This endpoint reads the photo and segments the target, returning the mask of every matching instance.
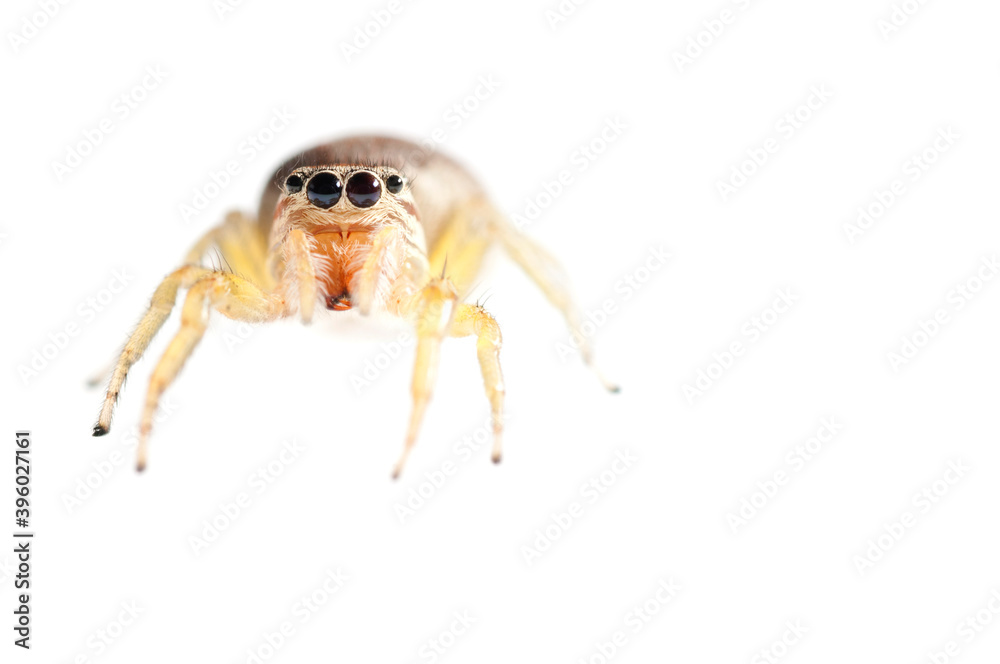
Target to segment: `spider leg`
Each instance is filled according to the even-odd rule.
[[[458,337],[477,335],[477,354],[487,397],[490,404],[493,424],[494,441],[491,458],[497,464],[501,459],[502,447],[503,413],[505,390],[499,357],[502,340],[500,329],[494,318],[482,306],[463,304],[455,306],[456,292],[446,278],[433,280],[420,294],[416,359],[412,384],[413,407],[403,451],[393,471],[393,478],[399,477],[415,442],[436,378],[440,346],[446,329],[447,336]]]
[[[475,334],[477,338],[477,353],[486,392],[491,408],[494,436],[492,458],[495,463],[500,461],[505,391],[499,358],[502,339],[499,327],[493,317],[480,306],[457,304],[459,297],[466,294],[479,269],[483,257],[491,243],[491,238],[484,233],[489,223],[489,207],[482,198],[473,198],[457,206],[452,212],[428,259],[429,272],[435,276],[410,304],[417,320],[417,339],[416,360],[412,383],[413,409],[402,454],[393,472],[394,479],[399,476],[415,442],[436,378],[440,344],[445,336],[462,337]]]
[[[146,465],[148,440],[151,432],[153,419],[161,397],[168,386],[172,383],[202,337],[206,328],[211,307],[233,320],[255,323],[272,321],[282,316],[286,310],[284,300],[278,296],[267,292],[246,279],[232,274],[221,272],[212,272],[199,279],[188,291],[181,313],[181,327],[171,341],[152,374],[145,404],[140,422],[137,467],[141,471]]]
[[[201,264],[204,257],[213,248],[217,248],[223,265],[228,271],[251,279],[270,291],[274,288],[274,281],[267,267],[267,239],[259,230],[255,220],[238,211],[234,211],[227,214],[223,222],[210,230],[191,248],[185,260],[185,264]]]
[[[387,291],[391,288],[392,277],[406,258],[405,250],[406,234],[398,225],[387,225],[378,232],[364,262],[352,280],[350,291],[352,301],[363,315],[368,315],[379,298],[384,299]]]
[[[195,265],[185,265],[169,275],[162,281],[153,294],[150,305],[125,345],[113,370],[101,411],[93,430],[93,435],[100,436],[109,432],[115,406],[131,366],[143,355],[152,339],[159,330],[171,312],[176,300],[178,290],[191,287],[197,280],[211,272],[209,269]]]
[[[447,278],[434,278],[419,292],[415,295],[412,306],[416,315],[417,337],[415,366],[411,386],[413,405],[402,453],[391,476],[398,479],[415,442],[436,380],[441,342],[449,332],[457,298],[457,294],[453,285]]]
[[[156,289],[147,310],[126,343],[117,361],[110,370],[111,375],[104,402],[92,434],[99,436],[109,432],[114,409],[130,369],[142,356],[174,307],[179,289],[189,289],[197,280],[214,271],[201,265],[202,258],[213,247],[219,250],[221,259],[235,272],[252,279],[268,290],[273,290],[274,281],[266,267],[267,244],[253,220],[238,212],[230,212],[223,223],[209,230],[190,250],[183,266],[166,277]],[[89,382],[96,385],[102,378],[92,378]]]
[[[436,275],[446,273],[460,295],[464,297],[468,292],[480,270],[483,258],[494,240],[489,235],[490,208],[482,198],[474,198],[458,206],[451,212],[450,217],[439,237],[435,242],[429,257],[429,272]]]
[[[579,309],[570,293],[569,280],[562,266],[546,250],[518,231],[496,213],[493,225],[494,232],[508,254],[525,272],[535,283],[551,303],[561,311],[571,332],[578,330],[582,320]],[[586,336],[580,335],[579,349],[583,360],[595,373],[605,388],[612,392],[618,392],[619,386],[604,377],[594,363],[592,346]]]
[[[499,326],[495,320],[482,306],[463,304],[456,309],[449,336],[458,337],[477,335],[477,354],[486,393],[491,409],[494,439],[491,457],[494,463],[500,463],[502,452],[503,411],[505,390],[499,358],[499,353],[502,343],[502,336]]]
[[[318,292],[315,269],[312,262],[312,242],[305,232],[300,229],[294,229],[289,233],[286,248],[285,284],[296,284],[301,322],[305,324],[311,323]]]

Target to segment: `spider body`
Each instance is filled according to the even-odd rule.
[[[173,309],[179,289],[188,289],[181,310],[181,326],[153,371],[140,425],[137,468],[144,469],[153,418],[160,398],[203,336],[211,310],[240,321],[258,324],[295,315],[308,324],[318,306],[332,311],[358,310],[363,316],[380,311],[409,320],[417,328],[416,361],[411,388],[413,404],[403,452],[393,472],[399,475],[417,436],[434,385],[440,345],[447,336],[477,336],[477,354],[493,419],[493,461],[500,461],[505,389],[499,362],[501,336],[498,324],[482,306],[463,303],[487,249],[497,243],[529,274],[575,330],[580,318],[557,262],[516,230],[489,201],[475,179],[455,161],[404,140],[364,135],[335,141],[298,154],[279,167],[265,188],[256,219],[234,211],[196,243],[180,267],[164,279],[114,367],[94,435],[108,433],[115,404],[128,373]],[[230,270],[211,269],[201,262],[208,250],[219,251]],[[589,364],[592,355],[586,346],[581,353]]]

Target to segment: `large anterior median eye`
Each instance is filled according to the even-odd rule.
[[[339,201],[343,189],[343,185],[340,179],[332,172],[325,171],[314,174],[309,180],[306,188],[308,200],[315,206],[326,209],[332,207]]]
[[[367,208],[372,206],[379,200],[381,193],[381,183],[378,177],[373,173],[366,171],[359,171],[350,177],[346,187],[348,200],[357,207],[362,208]]]

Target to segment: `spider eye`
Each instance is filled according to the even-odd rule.
[[[302,188],[303,184],[302,178],[298,175],[293,174],[289,176],[285,182],[285,188],[287,193],[291,194],[299,192]]]
[[[359,171],[350,177],[347,183],[347,196],[350,202],[357,207],[362,208],[367,208],[372,206],[379,200],[381,193],[381,183],[377,176],[370,172],[364,171]]]
[[[341,180],[332,172],[325,171],[312,175],[306,188],[308,200],[315,206],[325,209],[332,207],[339,201],[343,187]]]
[[[403,189],[404,181],[402,177],[394,174],[386,178],[386,189],[393,194],[398,194]]]

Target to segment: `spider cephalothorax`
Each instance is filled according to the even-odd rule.
[[[416,290],[427,271],[425,243],[416,204],[406,185],[406,178],[396,169],[386,166],[367,167],[343,164],[300,167],[291,172],[282,182],[282,194],[276,204],[270,239],[271,245],[282,249],[275,256],[294,272],[285,282],[298,287],[298,300],[307,320],[311,318],[312,299],[332,310],[346,310],[356,306],[365,314],[376,308],[396,312]],[[303,286],[310,273],[317,286]]]
[[[579,325],[579,314],[566,290],[564,274],[549,255],[515,230],[489,201],[469,173],[453,161],[408,142],[379,137],[363,136],[332,142],[297,155],[278,168],[264,192],[256,220],[237,212],[230,213],[223,224],[209,231],[190,251],[184,265],[167,276],[154,293],[151,305],[126,344],[112,374],[94,435],[106,435],[125,378],[169,315],[180,289],[188,289],[181,312],[181,326],[153,371],[140,425],[138,468],[145,467],[148,441],[158,401],[204,334],[211,309],[238,321],[261,323],[296,315],[304,322],[312,321],[316,304],[334,311],[357,309],[362,315],[381,310],[412,322],[416,330],[416,359],[412,384],[413,404],[403,451],[393,473],[398,476],[413,445],[433,389],[440,345],[445,337],[476,336],[479,362],[493,420],[493,460],[500,461],[504,387],[499,361],[501,338],[498,324],[482,306],[462,302],[475,279],[484,253],[494,242],[502,245],[564,314],[572,329]],[[221,254],[228,269],[209,268],[201,261],[210,248]],[[588,363],[591,356],[585,341],[580,351]]]

